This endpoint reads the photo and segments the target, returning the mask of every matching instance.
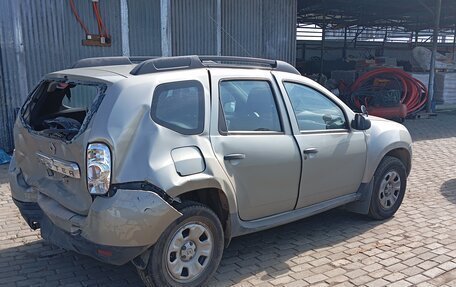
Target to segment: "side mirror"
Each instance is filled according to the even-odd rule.
[[[362,115],[366,116],[367,117],[368,116],[368,112],[366,107],[364,105],[360,105],[362,106],[360,107]]]
[[[359,114],[355,114],[355,118],[352,120],[351,125],[352,128],[358,130],[368,130],[371,126],[371,121],[368,119],[363,116],[365,115]]]

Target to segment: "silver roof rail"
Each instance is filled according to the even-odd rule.
[[[300,75],[300,73],[290,64],[282,61],[258,58],[229,56],[200,56],[192,55],[190,56],[163,57],[147,60],[137,65],[130,73],[133,75],[141,75],[164,71],[173,70],[192,69],[208,67],[254,68],[267,69],[292,73]]]

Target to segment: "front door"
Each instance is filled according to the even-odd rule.
[[[356,192],[362,180],[366,161],[366,145],[364,132],[350,129],[348,118],[340,101],[328,95],[328,92],[315,85],[310,85],[302,81],[302,77],[294,76],[290,79],[278,77],[278,81],[281,85],[282,91],[288,95],[287,104],[294,114],[290,116],[294,122],[296,139],[298,143],[303,160],[299,199],[296,208],[300,208]]]
[[[218,111],[212,115],[211,126],[211,141],[217,158],[224,169],[232,184],[236,193],[239,214],[242,220],[252,220],[287,211],[293,210],[297,200],[298,194],[301,165],[301,160],[298,147],[292,134],[281,97],[270,72],[266,71],[255,71],[256,78],[252,79],[251,70],[241,70],[237,71],[220,69],[212,69],[211,73],[212,91],[212,111]]]

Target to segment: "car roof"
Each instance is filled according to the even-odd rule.
[[[79,79],[95,79],[107,82],[115,82],[119,80],[134,76],[181,70],[188,70],[202,68],[208,69],[215,68],[244,69],[260,69],[286,72],[299,75],[299,73],[291,64],[277,60],[246,57],[220,56],[201,56],[191,55],[189,56],[163,57],[154,57],[150,58],[144,57],[105,57],[81,59],[73,65],[73,68],[55,72],[48,74],[47,77],[54,78],[69,77]],[[139,64],[133,64],[134,58],[141,59]]]

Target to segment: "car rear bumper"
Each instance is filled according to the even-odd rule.
[[[71,234],[58,227],[46,216],[37,203],[25,202],[14,200],[15,203],[18,207],[23,217],[32,229],[40,228],[42,238],[51,243],[64,249],[73,251],[85,255],[89,256],[103,262],[116,265],[121,265],[126,263],[138,256],[148,248],[148,246],[127,247],[109,246],[97,244],[86,239],[79,234]]]
[[[75,251],[82,254],[88,255],[102,261],[118,265],[123,264],[134,258],[156,242],[166,228],[182,214],[169,204],[155,192],[143,190],[117,189],[114,195],[109,197],[95,197],[86,216],[74,212],[53,199],[40,192],[39,187],[30,187],[26,182],[19,168],[14,166],[10,171],[10,184],[13,199],[25,220],[33,230],[41,227],[41,233],[43,238],[63,248]]]

